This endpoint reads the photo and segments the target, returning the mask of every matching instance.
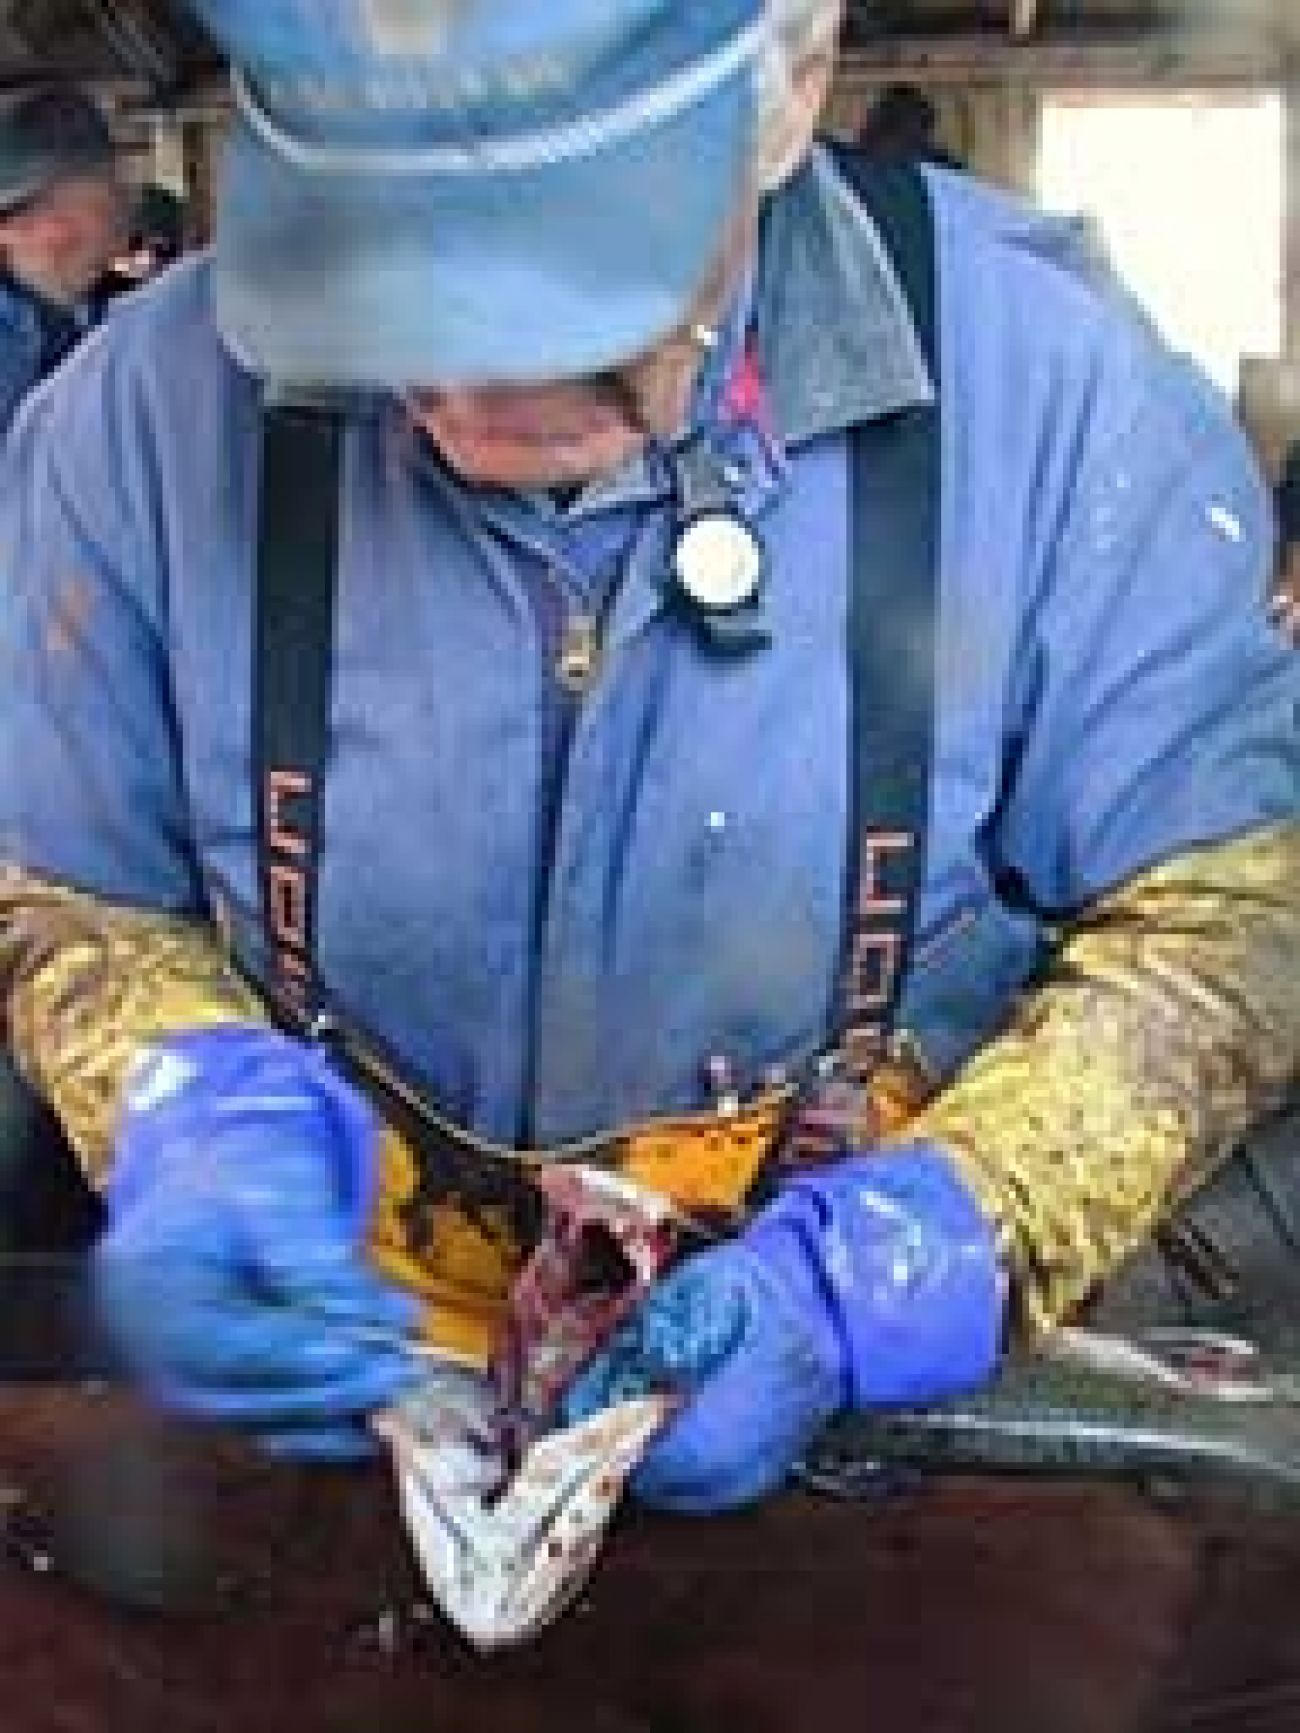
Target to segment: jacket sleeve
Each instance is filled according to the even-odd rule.
[[[176,557],[166,526],[155,418],[129,352],[103,332],[90,339],[23,409],[0,462],[0,737],[4,753],[0,787],[0,858],[47,879],[125,905],[203,917],[207,893],[193,843],[195,827],[172,673],[172,566]]]
[[[982,841],[991,880],[1009,906],[1033,913],[1055,937],[1046,963],[912,1130],[945,1146],[1002,1228],[1026,1322],[1046,1324],[1071,1312],[1186,1194],[1206,1181],[1250,1124],[1278,1103],[1297,1076],[1300,1029],[1300,661],[1267,617],[1276,533],[1268,491],[1222,400],[1194,369],[1143,332],[1099,323],[1088,390],[1072,394],[1055,457],[1040,470],[1042,531],[1022,586],[1023,610],[1004,714],[1002,781]]]
[[[258,999],[232,969],[214,932],[195,921],[111,904],[11,867],[0,871],[0,993],[9,1043],[26,1077],[57,1113],[91,1181],[98,1183],[106,1176],[123,1092],[137,1055],[160,1037],[179,1030],[224,1023],[265,1021]]]
[[[205,888],[193,844],[193,823],[168,662],[168,560],[149,407],[121,344],[90,341],[27,407],[12,432],[0,475],[0,1024],[27,1077],[58,1113],[92,1180],[104,1176],[124,1080],[139,1048],[173,1029],[260,1015],[256,1002],[231,972],[210,923]]]
[[[907,1127],[906,1138],[931,1138],[946,1150],[1000,1228],[1023,1322],[1044,1327],[1072,1312],[1173,1207],[1210,1177],[1253,1121],[1280,1102],[1300,1072],[1300,826],[1265,829],[1172,859],[1098,900],[1074,922],[1045,980],[1023,999],[1008,1029],[972,1059],[938,1100]]]

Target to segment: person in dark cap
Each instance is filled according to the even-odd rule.
[[[858,149],[871,160],[900,163],[928,163],[954,169],[961,169],[963,164],[941,144],[938,137],[938,115],[933,101],[922,89],[910,83],[898,82],[883,87],[865,118],[857,139]]]
[[[1277,575],[1271,597],[1270,610],[1272,617],[1293,643],[1300,647],[1300,438],[1288,447],[1275,497],[1279,534],[1279,558]]]
[[[130,245],[131,252],[147,256],[147,263],[142,261],[145,274],[152,275],[179,259],[184,246],[186,223],[186,207],[181,197],[167,187],[149,183],[141,189],[136,203]]]
[[[94,318],[91,293],[125,236],[127,202],[118,175],[113,141],[104,117],[91,99],[75,86],[51,85],[21,92],[0,107],[0,432],[7,428],[26,393],[65,359]]]
[[[94,319],[90,291],[124,234],[124,197],[117,181],[113,141],[99,108],[76,87],[46,85],[7,96],[0,108],[0,435],[4,434],[30,388],[58,366]],[[89,1226],[89,1204],[73,1185],[57,1179],[68,1156],[51,1123],[21,1091],[7,1054],[0,1052],[0,1213],[4,1244],[60,1242]],[[33,1154],[48,1164],[43,1173],[11,1158],[22,1142],[24,1125]]]
[[[184,248],[186,213],[185,202],[168,187],[151,183],[138,189],[132,208],[129,234],[125,247],[114,259],[95,292],[97,306],[103,311],[120,295],[144,286],[181,257]]]

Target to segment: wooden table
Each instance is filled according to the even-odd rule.
[[[905,1733],[1257,1733],[1300,1729],[1300,1521],[1223,1502],[1154,1503],[1122,1488],[955,1481],[866,1506],[792,1494],[748,1515],[699,1522],[633,1515],[621,1525],[586,1599],[533,1648],[487,1661],[471,1654],[424,1608],[385,1473],[275,1469],[217,1439],[161,1428],[121,1395],[35,1388],[0,1396],[0,1477],[54,1523],[52,1573],[34,1573],[13,1548],[0,1570],[0,1724],[7,1733],[696,1733],[801,1733],[887,1729]],[[60,1566],[91,1567],[120,1585],[140,1563],[141,1524],[169,1534],[187,1611],[131,1611],[62,1578]]]

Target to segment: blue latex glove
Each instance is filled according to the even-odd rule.
[[[418,1327],[419,1305],[368,1270],[359,1251],[374,1184],[377,1125],[367,1105],[313,1051],[266,1028],[234,1026],[189,1032],[157,1046],[133,1077],[120,1127],[107,1203],[110,1223],[95,1252],[95,1292],[106,1324],[130,1365],[160,1400],[190,1415],[252,1427],[271,1451],[329,1460],[355,1456],[369,1449],[363,1418],[414,1382],[416,1363],[394,1344]]]
[[[687,1405],[647,1454],[633,1479],[633,1490],[648,1504],[703,1513],[747,1504],[776,1489],[822,1426],[841,1410],[933,1400],[982,1383],[996,1369],[1007,1297],[991,1227],[943,1154],[926,1145],[881,1155],[854,1159],[794,1181],[737,1240],[694,1257],[666,1276],[604,1354],[577,1379],[564,1404],[567,1421],[574,1422],[619,1401],[653,1392],[682,1391]]]

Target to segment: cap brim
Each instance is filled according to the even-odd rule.
[[[116,168],[116,157],[112,154],[88,148],[84,153],[66,151],[49,160],[35,163],[21,174],[11,176],[0,183],[0,215],[10,215],[65,182],[87,176],[110,175]]]
[[[264,376],[300,385],[399,388],[446,383],[524,382],[589,374],[641,353],[683,320],[720,248],[725,228],[751,169],[752,103],[747,71],[711,95],[705,115],[694,108],[596,153],[518,170],[426,175],[308,169],[289,162],[241,120],[228,146],[217,250],[217,317],[225,342],[243,363]]]

